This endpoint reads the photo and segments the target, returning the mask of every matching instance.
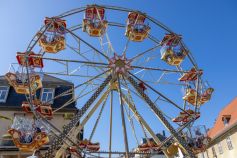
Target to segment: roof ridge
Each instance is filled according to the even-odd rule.
[[[68,82],[66,83],[74,84],[72,82],[59,78],[56,77],[51,75],[46,74],[42,73],[44,74],[42,81],[44,82],[44,78],[45,76],[55,79],[59,80],[63,82]]]

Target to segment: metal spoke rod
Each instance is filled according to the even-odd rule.
[[[99,122],[103,112],[104,108],[105,107],[108,96],[108,94],[104,100],[103,104],[99,112],[99,114],[97,118],[93,128],[91,134],[89,138],[89,141],[91,141],[93,137]]]
[[[183,125],[177,129],[177,133],[180,133],[183,129],[187,127],[196,120],[193,118],[191,120]],[[158,148],[158,151],[160,149],[165,145],[173,138],[175,137],[172,135],[171,135],[165,139],[160,145]]]
[[[131,60],[133,61],[138,58],[146,54],[147,53],[148,53],[153,50],[154,50],[159,47],[161,46],[159,45],[155,45],[155,46],[149,49],[145,50],[145,51],[140,53],[132,58]]]
[[[66,29],[66,31],[73,35],[75,37],[79,40],[81,41],[91,48],[104,57],[108,60],[109,60],[109,57],[105,55],[105,54],[94,47],[89,43],[84,40],[77,35],[75,33],[68,29]]]
[[[69,133],[68,135],[71,139],[75,139],[77,135],[83,128],[87,122],[98,108],[108,95],[110,91],[110,88],[108,88],[105,92],[100,98],[97,102],[84,118],[81,122],[80,120],[80,124],[72,129]],[[67,141],[61,146],[61,147],[58,151],[56,155],[58,156],[56,157],[60,157],[63,153],[63,150],[69,145],[67,144],[71,145],[71,143]]]
[[[144,82],[140,79],[131,73],[129,72],[130,75],[135,78],[139,81],[144,83],[144,85],[145,85],[152,90],[162,97],[170,103],[174,105],[174,106],[182,111],[190,116],[191,116],[191,114],[184,110],[171,100],[165,96],[161,93],[156,90],[151,86]]]
[[[185,150],[187,155],[192,158],[195,158],[195,156],[191,150],[188,146],[186,142],[177,132],[171,125],[168,121],[163,115],[161,111],[157,108],[147,95],[140,89],[138,83],[130,76],[127,77],[128,80],[137,91],[144,99],[149,106],[156,115],[164,125],[170,132],[174,137],[180,144]]]
[[[60,61],[67,62],[80,63],[90,65],[94,65],[92,66],[98,65],[102,65],[106,66],[109,64],[105,63],[96,62],[82,61],[78,60],[66,59],[61,59],[53,58],[43,57],[41,58],[45,60]]]
[[[112,129],[113,125],[112,127],[113,123],[112,125],[113,121],[113,90],[111,90],[110,94],[111,92],[110,97],[110,121],[109,136],[109,150],[110,154],[109,152],[109,158],[111,158],[112,143]]]
[[[136,120],[140,123],[141,123],[142,128],[144,127],[149,133],[153,139],[157,144],[161,144],[161,140],[158,138],[149,125],[143,118],[136,109],[126,96],[126,94],[125,96],[122,92],[122,97],[124,101],[128,106],[131,111],[132,111],[135,116]],[[166,156],[168,155],[166,151],[164,149],[163,151]]]
[[[121,113],[122,123],[124,138],[125,148],[126,154],[126,158],[129,158],[129,151],[128,142],[127,135],[126,126],[124,114],[124,106],[122,96],[121,86],[120,82],[120,78],[119,75],[117,79],[118,81],[118,88],[120,103]]]
[[[52,144],[47,151],[44,156],[44,158],[50,158],[50,157],[55,150],[62,144],[63,140],[71,130],[79,121],[82,115],[84,115],[88,109],[93,103],[104,89],[108,84],[112,78],[112,77],[110,74],[101,85],[92,96],[85,104],[81,109],[72,119],[65,127],[63,131],[64,132],[59,135],[60,138],[58,138],[54,139]]]
[[[180,73],[180,72],[183,73],[187,73],[188,71],[177,70],[165,69],[160,68],[148,67],[136,66],[132,66],[132,68],[135,68],[147,70],[154,70],[168,72],[173,72],[177,73],[175,72]]]
[[[64,92],[56,96],[52,99],[48,100],[46,103],[52,102],[51,101],[63,96],[68,93],[70,93],[76,89],[94,80],[108,72],[110,70],[108,70],[104,72],[98,75],[97,75],[90,79],[72,88],[68,90],[67,90]]]

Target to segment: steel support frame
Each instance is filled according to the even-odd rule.
[[[153,139],[157,144],[161,144],[162,143],[156,135],[148,124],[138,112],[136,109],[126,96],[126,94],[125,96],[122,92],[122,98],[126,104],[127,104],[129,108],[133,113],[137,121],[142,123],[142,124],[149,133]],[[166,156],[167,157],[169,157],[166,150],[162,150],[163,152]]]
[[[139,87],[138,83],[130,76],[126,76],[127,79],[136,90],[142,97],[144,100],[155,114],[164,125],[170,132],[179,143],[185,150],[186,154],[191,158],[195,158],[195,156],[194,154],[188,146],[186,142],[176,131],[168,121],[163,115],[162,113],[151,100]]]
[[[53,141],[49,148],[46,152],[44,156],[44,158],[51,158],[51,156],[56,149],[63,143],[64,139],[69,133],[73,128],[78,123],[80,119],[86,112],[97,98],[104,89],[108,84],[112,78],[112,75],[109,75],[100,86],[87,102],[84,105],[81,109],[64,128],[62,133],[56,138]]]
[[[110,88],[108,88],[105,92],[100,98],[94,106],[88,113],[80,123],[79,125],[74,127],[68,134],[68,137],[73,140],[75,140],[80,131],[81,131],[87,122],[98,108],[104,100],[108,95],[110,91]],[[60,158],[60,156],[62,156],[64,149],[66,149],[68,145],[66,144],[72,145],[70,141],[66,140],[59,150],[58,151],[56,155],[56,158]]]

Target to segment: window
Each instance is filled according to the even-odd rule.
[[[1,102],[5,103],[8,95],[9,89],[9,87],[7,86],[0,86],[0,102]]]
[[[218,144],[218,146],[219,154],[223,154],[223,149],[220,141]]]
[[[233,146],[230,138],[229,135],[226,139],[227,145],[229,150],[232,150],[233,148]]]
[[[213,158],[216,158],[217,157],[216,152],[214,147],[213,145],[212,150]]]
[[[52,88],[44,88],[42,89],[41,98],[42,103],[43,102],[47,102],[51,104],[53,104],[54,93],[54,89]]]
[[[222,118],[222,120],[225,126],[227,126],[228,125],[231,118],[231,115],[223,115]]]

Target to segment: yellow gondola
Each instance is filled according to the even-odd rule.
[[[157,145],[154,141],[150,141],[146,143],[144,143],[138,146],[135,150],[135,151],[140,152],[147,152],[152,150],[156,151],[159,150],[160,145],[159,144]]]
[[[37,149],[43,145],[47,144],[49,141],[49,139],[46,133],[44,132],[35,133],[33,137],[31,142],[21,142],[20,138],[21,138],[22,135],[20,131],[13,129],[9,129],[8,132],[12,137],[13,141],[17,148],[18,148],[22,151],[27,152],[35,151],[33,150]]]
[[[40,100],[36,99],[35,99],[31,102],[33,102],[34,109],[38,112],[43,116],[47,118],[48,119],[52,119],[53,117],[53,113],[51,105],[48,103],[42,103]],[[24,111],[28,113],[32,113],[29,102],[24,101],[22,104],[22,107]]]
[[[100,7],[92,6],[88,6],[85,12],[85,18],[83,19],[82,28],[83,32],[87,32],[90,36],[94,37],[98,37],[102,36],[105,32],[108,25],[108,21],[104,20],[104,15],[105,11],[104,8]]]
[[[43,36],[39,39],[39,46],[40,46],[44,49],[42,50],[48,53],[57,53],[62,50],[64,50],[66,45],[64,36],[60,35],[55,35],[52,40],[47,40],[47,36],[46,35],[42,35]],[[38,33],[38,36],[40,36],[41,34],[42,33]]]
[[[150,27],[149,26],[144,24],[144,22],[146,18],[146,16],[142,14],[135,12],[130,12],[128,15],[128,17],[126,29],[125,35],[127,36],[129,40],[139,42],[143,41],[146,37],[147,38],[150,31]]]
[[[184,97],[183,96],[183,100],[184,100],[193,105],[196,105],[196,95],[197,97],[197,105],[201,105],[205,103],[211,99],[212,94],[214,90],[213,88],[209,88],[202,94],[201,95],[197,94],[196,90],[192,89],[193,88],[188,88]]]
[[[6,74],[5,77],[11,86],[15,89],[16,93],[21,94],[30,94],[29,89],[29,85],[27,80],[24,82],[22,82],[19,78],[19,76],[13,73],[10,72]],[[39,75],[32,74],[31,76],[30,74],[30,86],[32,94],[35,94],[38,89],[42,88],[42,83]]]
[[[163,46],[161,49],[161,59],[165,61],[166,63],[170,65],[177,66],[181,64],[181,63],[184,59],[187,54],[187,53],[184,49],[180,49],[176,50],[172,47],[168,46]]]
[[[186,151],[184,149],[180,144],[176,143],[173,143],[166,149],[168,156],[172,157],[176,155],[178,153],[179,149],[183,152]]]
[[[100,143],[99,142],[93,143],[90,141],[86,139],[83,140],[79,142],[79,147],[83,149],[85,149],[89,151],[99,151],[100,147]]]

